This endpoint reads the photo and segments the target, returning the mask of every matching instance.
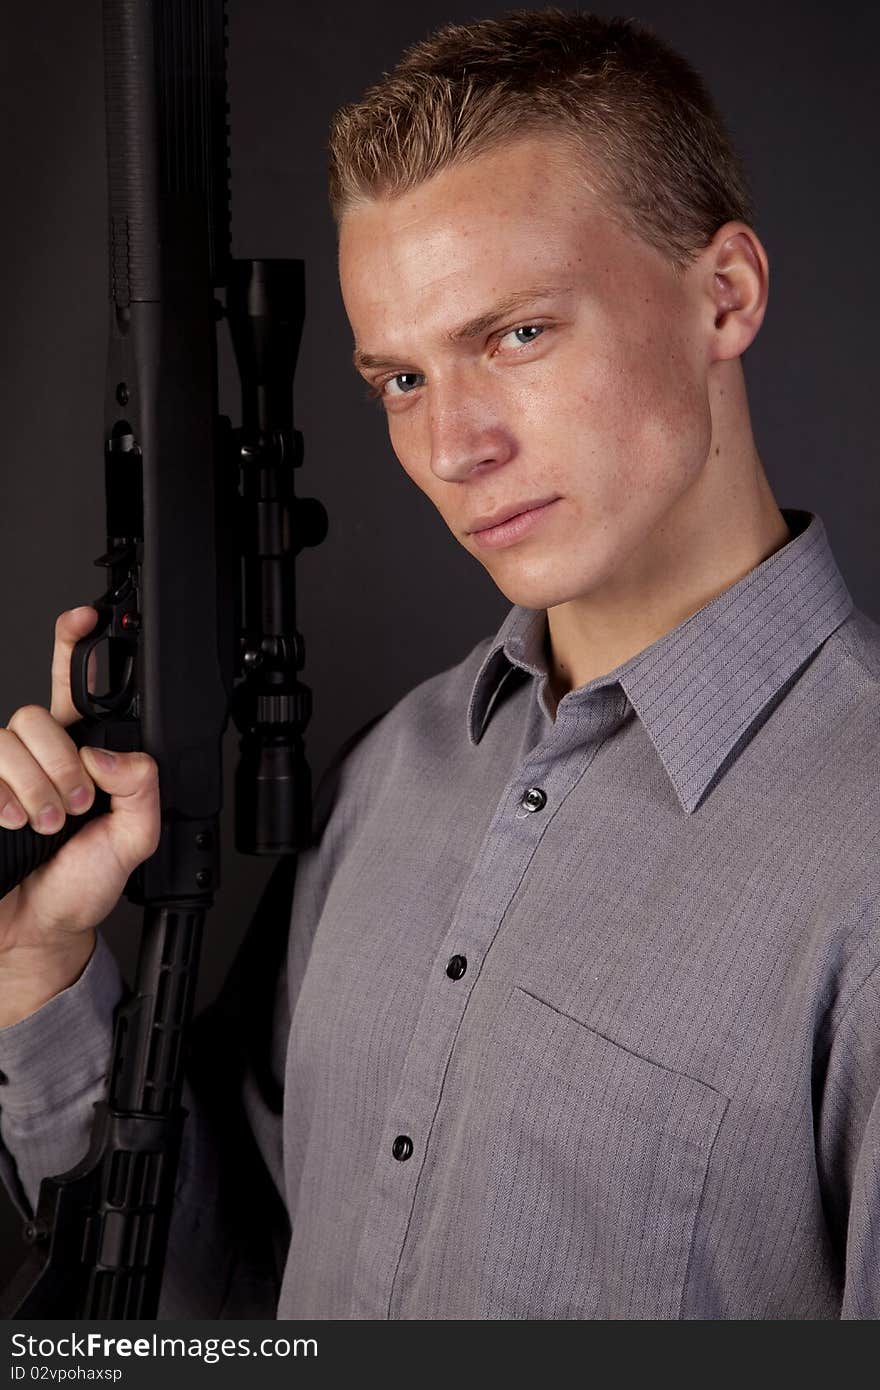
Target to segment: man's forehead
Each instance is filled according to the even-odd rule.
[[[344,294],[365,293],[380,281],[420,289],[429,277],[436,278],[455,267],[466,265],[479,275],[498,268],[501,258],[518,260],[541,259],[545,248],[582,243],[582,224],[601,215],[601,208],[568,157],[563,157],[556,140],[520,140],[443,171],[404,193],[364,201],[342,214],[339,239],[339,265]]]

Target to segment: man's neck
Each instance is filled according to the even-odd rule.
[[[699,501],[695,523],[693,510],[682,528],[663,527],[669,542],[661,553],[654,552],[648,564],[642,555],[634,556],[627,573],[617,573],[609,586],[548,609],[548,702],[552,709],[565,694],[610,671],[661,638],[738,581],[792,538],[788,526],[776,503],[757,453],[753,453],[752,466],[742,470],[735,487],[728,488],[726,498],[713,498],[711,486]]]

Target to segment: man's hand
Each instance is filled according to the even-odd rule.
[[[53,834],[62,827],[66,815],[80,815],[92,805],[96,786],[111,794],[111,812],[92,821],[0,901],[0,1028],[21,1020],[78,978],[94,950],[97,926],[112,911],[132,871],[156,851],[160,832],[158,770],[154,759],[144,752],[106,754],[104,750],[78,749],[64,729],[80,717],[71,699],[69,675],[74,644],[93,629],[98,611],[86,605],[61,614],[56,622],[50,710],[32,704],[18,708],[0,734],[0,827],[17,830],[29,822],[39,834]]]

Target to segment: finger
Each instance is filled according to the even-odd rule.
[[[0,825],[8,829],[21,829],[27,822],[28,818],[26,812],[10,788],[4,781],[0,780]]]
[[[50,713],[59,724],[66,726],[79,720],[81,716],[73,703],[70,692],[70,669],[72,653],[76,642],[93,630],[98,618],[98,611],[93,606],[85,605],[60,613],[55,625],[55,639],[51,669],[51,690]],[[90,656],[88,678],[90,685],[94,678],[94,653]]]
[[[110,794],[114,847],[122,862],[133,868],[154,853],[159,843],[161,823],[157,762],[145,752],[118,753],[112,754],[86,746],[80,752],[81,758],[97,786]]]
[[[94,795],[94,786],[79,757],[79,751],[70,738],[46,710],[38,706],[25,706],[15,711],[6,730],[0,730],[0,774],[24,807],[34,827],[43,833],[52,833],[60,827],[66,814],[81,814],[91,806]]]

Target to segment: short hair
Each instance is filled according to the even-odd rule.
[[[555,9],[517,12],[468,24],[449,24],[407,49],[395,68],[332,118],[329,143],[329,186],[331,210],[338,225],[345,211],[362,203],[403,194],[441,171],[460,165],[511,140],[538,133],[559,134],[580,155],[587,181],[605,211],[660,252],[678,272],[685,268],[727,220],[753,220],[746,174],[703,79],[678,52],[637,21]]]

